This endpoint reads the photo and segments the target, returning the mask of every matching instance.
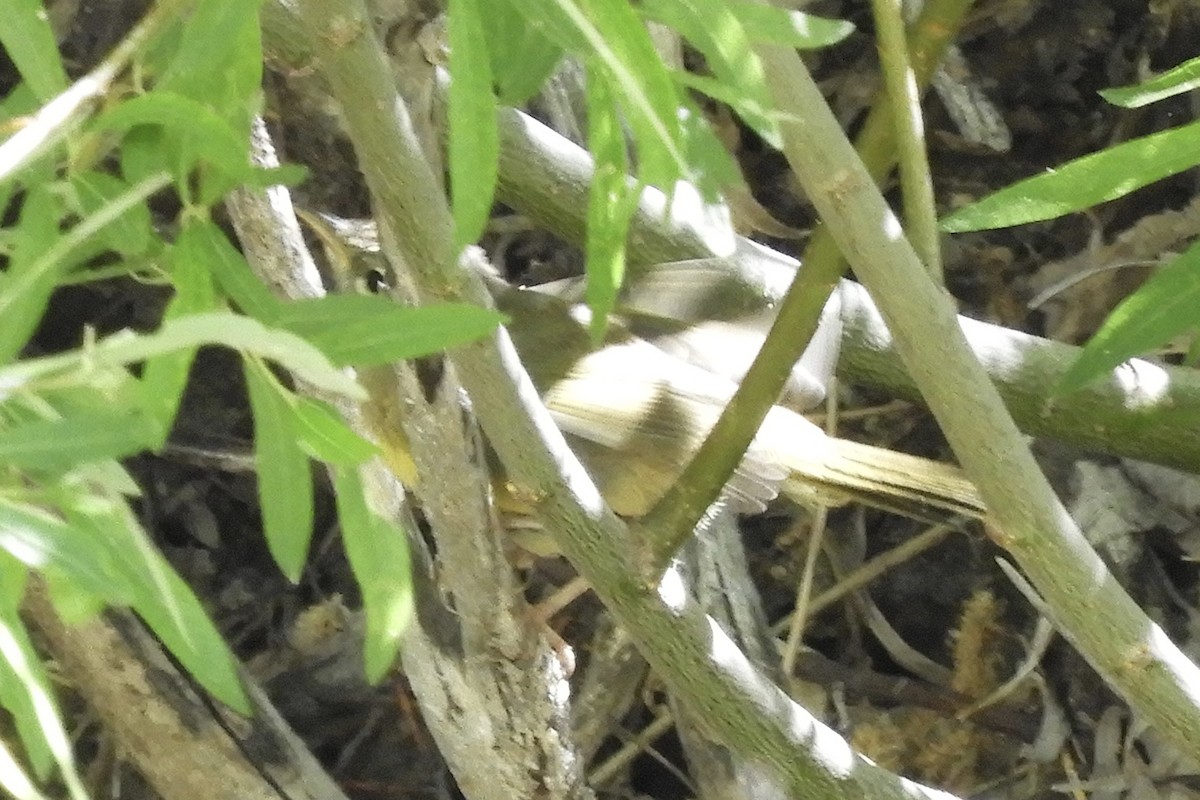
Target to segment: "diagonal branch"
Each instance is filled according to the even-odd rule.
[[[512,479],[529,492],[545,525],[559,536],[562,549],[631,633],[656,669],[712,731],[737,750],[778,770],[796,796],[893,798],[948,795],[905,782],[853,753],[846,743],[758,673],[720,629],[682,592],[667,584],[661,592],[634,579],[625,527],[606,507],[542,407],[505,331],[481,342],[450,353],[469,393],[476,413]],[[369,33],[363,4],[309,0],[299,3],[300,15],[315,37],[327,20],[338,18],[342,31],[359,31],[335,43],[325,41],[321,64],[335,97],[341,100],[344,118],[374,201],[386,252],[408,264],[422,300],[488,302],[483,285],[451,252],[451,217],[409,123],[408,112],[396,94],[380,49]]]
[[[896,348],[916,380],[962,464],[978,486],[994,521],[993,538],[1014,556],[1048,604],[1057,627],[1129,703],[1185,753],[1195,754],[1200,740],[1200,712],[1194,688],[1200,685],[1200,671],[1136,605],[1100,560],[1049,486],[992,383],[969,349],[947,293],[934,284],[810,76],[794,50],[764,45],[758,50],[773,78],[771,89],[783,116],[784,153],[848,262],[872,292],[895,339]]]

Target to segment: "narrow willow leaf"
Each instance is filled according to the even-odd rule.
[[[195,266],[213,277],[223,292],[243,313],[270,325],[278,314],[282,303],[256,276],[241,253],[232,245],[223,231],[212,220],[189,221],[176,243],[177,250],[182,250],[177,258],[194,262]],[[208,310],[196,307],[195,311]]]
[[[47,796],[40,793],[28,777],[3,740],[0,740],[0,788],[7,792],[16,800],[48,800]]]
[[[211,103],[223,101],[227,103],[251,96],[261,84],[262,65],[258,0],[233,3],[210,2],[197,4],[182,28],[170,62],[159,81],[157,89],[174,91]],[[227,117],[230,124],[243,121]]]
[[[684,178],[695,188],[706,203],[724,202],[721,193],[730,187],[744,185],[745,181],[740,168],[729,151],[716,136],[713,127],[695,105],[688,100],[681,114],[681,126],[685,152],[693,168]],[[736,243],[736,237],[729,225],[723,225],[730,230],[708,230],[706,222],[705,243],[717,254],[727,255],[731,253]],[[680,188],[677,184],[675,190],[676,197]]]
[[[492,74],[499,100],[503,104],[516,107],[522,106],[540,90],[553,73],[563,54],[563,48],[550,39],[539,29],[526,23],[507,0],[493,0],[489,5],[486,31],[489,41],[488,54],[490,58]]]
[[[1110,103],[1127,108],[1137,108],[1190,91],[1200,87],[1200,58],[1193,58],[1154,78],[1134,86],[1106,89],[1099,92],[1104,99]]]
[[[72,414],[61,419],[48,420],[0,429],[0,462],[25,469],[60,471],[77,462],[125,457],[156,447],[161,427],[148,418],[140,407],[126,408],[113,407]]]
[[[114,217],[112,222],[104,228],[99,237],[107,248],[126,256],[134,256],[144,253],[148,248],[154,232],[148,206],[144,202],[133,205]],[[82,216],[104,213],[104,208],[128,192],[129,188],[125,182],[111,175],[95,172],[86,172],[73,175],[71,180]]]
[[[449,162],[452,207],[455,226],[455,252],[479,239],[489,219],[498,178],[499,144],[495,96],[492,89],[492,76],[481,6],[478,0],[450,0],[448,18],[451,83],[449,89]]]
[[[338,468],[333,471],[339,521],[347,556],[362,592],[366,625],[366,638],[364,647],[365,669],[369,681],[376,682],[384,677],[394,660],[403,634],[411,618],[413,607],[410,558],[405,533],[371,512],[365,498],[365,487],[356,469]]]
[[[629,219],[622,211],[628,206],[628,197],[631,192],[626,171],[626,157],[623,131],[616,116],[612,113],[613,101],[608,85],[589,69],[587,84],[589,143],[596,165],[589,193],[586,256],[587,285],[586,298],[592,313],[591,336],[598,343],[603,338],[609,314],[615,305],[616,297],[624,278],[626,241]]]
[[[61,275],[62,263],[44,257],[57,237],[62,208],[50,185],[40,185],[30,189],[21,210],[21,214],[13,238],[13,245],[6,272],[0,273],[0,339],[0,365],[15,357],[25,345],[45,311],[50,295]]]
[[[94,242],[96,235],[125,211],[166,185],[166,175],[158,175],[133,186],[96,213],[88,216],[63,235],[57,230],[63,210],[52,192],[51,184],[40,184],[31,189],[23,207],[9,268],[0,281],[0,318],[6,323],[0,326],[0,365],[10,360],[25,343],[44,310],[50,293],[60,279],[73,265],[80,249]]]
[[[87,800],[88,794],[76,770],[72,746],[49,688],[49,681],[17,612],[0,610],[0,698],[13,715],[27,754],[39,779],[44,782],[49,778],[52,764],[57,764],[70,796],[76,800]]]
[[[380,452],[374,444],[359,436],[347,426],[346,422],[325,403],[305,397],[296,397],[294,430],[300,445],[311,457],[337,466],[352,467],[376,456]]]
[[[141,617],[171,653],[202,687],[239,713],[250,714],[249,703],[240,682],[232,654],[190,588],[168,565],[137,521],[123,498],[98,494],[85,494],[66,486],[58,500],[72,528],[83,538],[100,542],[119,556],[116,562],[122,591],[131,595],[128,605]]]
[[[174,293],[164,315],[164,323],[192,314],[215,310],[217,306],[216,294],[210,274],[204,238],[204,227],[212,223],[195,222],[185,225],[169,252],[170,272]],[[186,387],[187,379],[197,348],[191,347],[158,356],[149,360],[143,376],[146,404],[160,424],[163,440],[168,435]]]
[[[587,6],[590,16],[605,40],[599,51],[614,94],[615,106],[619,106],[633,131],[637,149],[639,179],[648,184],[669,190],[688,169],[680,144],[680,132],[678,118],[679,97],[673,82],[646,29],[631,5],[626,3],[592,3]]]
[[[140,125],[132,128],[126,132],[117,155],[120,161],[122,175],[127,182],[134,183],[160,172],[169,172],[170,167],[164,133],[160,126]]]
[[[120,572],[104,542],[81,536],[59,516],[39,507],[0,495],[0,547],[26,566],[36,570],[55,568],[63,572],[84,589],[116,603],[128,602],[131,598],[128,588],[116,580]]]
[[[474,341],[492,332],[506,318],[492,310],[465,304],[447,304],[404,308],[385,296],[341,294],[289,303],[282,307],[274,323],[303,337],[321,350],[334,364],[366,366],[425,356]]]
[[[740,20],[724,0],[650,0],[643,4],[643,12],[674,28],[704,54],[707,64],[733,101],[732,107],[766,142],[777,149],[783,148],[779,127],[769,114],[772,102],[761,63]]]
[[[256,167],[240,176],[243,186],[250,188],[268,188],[276,186],[296,186],[307,180],[310,175],[308,168],[303,165],[293,164],[284,164],[279,166],[267,168]]]
[[[769,5],[741,0],[730,0],[727,4],[732,13],[738,18],[752,41],[784,45],[802,49],[816,49],[830,46],[843,40],[855,30],[854,24],[847,21],[819,17],[799,11],[782,9]]]
[[[102,485],[116,492],[137,496],[137,486],[112,458],[129,455],[158,446],[160,425],[146,415],[143,386],[124,369],[112,370],[97,370],[76,377],[77,383],[56,387],[24,402],[11,401],[1,406],[7,419],[0,427],[0,462],[21,468],[28,478],[68,479],[88,485]]]
[[[1200,164],[1200,121],[1175,128],[1129,141],[1072,161],[1046,173],[1019,182],[952,213],[941,221],[942,231],[959,232],[998,228],[1051,219],[1121,197],[1137,189]]]
[[[216,112],[196,100],[167,91],[154,91],[123,102],[95,119],[91,125],[94,130],[127,131],[139,125],[158,125],[168,134],[167,141],[174,142],[180,162],[173,167],[176,184],[186,189],[188,174],[199,159],[221,170],[233,180],[239,180],[253,169],[247,157],[248,134],[238,132]]]
[[[244,368],[254,420],[255,458],[259,498],[265,536],[270,552],[286,577],[294,583],[298,582],[305,563],[311,538],[313,521],[313,489],[308,457],[299,446],[294,433],[291,404],[283,394],[285,390],[272,378],[264,365],[254,359],[246,359]]]
[[[628,3],[580,3],[575,0],[509,0],[530,25],[541,28],[561,47],[583,56],[590,69],[597,70],[611,83],[637,144],[640,172],[649,184],[669,188],[688,168],[680,147],[676,113],[678,97],[667,72],[634,8]]]
[[[47,102],[67,87],[68,78],[59,53],[57,42],[41,0],[3,0],[0,4],[0,43],[24,80],[41,102]]]
[[[1165,343],[1177,335],[1200,328],[1200,242],[1197,242],[1150,278],[1145,284],[1121,303],[1108,317],[1061,379],[1054,391],[1061,394],[1069,393],[1106,374],[1113,368],[1131,357],[1145,353]]]
[[[78,351],[22,361],[0,369],[0,389],[11,391],[39,378],[69,374],[86,366],[111,366],[139,362],[181,349],[216,343],[272,360],[317,387],[354,399],[364,399],[365,393],[352,377],[330,363],[322,353],[303,339],[287,331],[267,327],[247,317],[226,312],[213,312],[191,315],[168,321],[157,333],[140,334],[124,331],[105,338],[82,353]]]
[[[13,557],[5,549],[0,549],[0,611],[17,611],[22,603],[28,579],[29,571],[25,565]]]

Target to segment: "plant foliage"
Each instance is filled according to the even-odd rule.
[[[282,302],[260,283],[211,212],[233,188],[297,182],[305,173],[293,167],[265,171],[250,165],[249,124],[259,108],[262,68],[257,2],[159,2],[119,46],[88,75],[71,84],[44,11],[34,0],[1,0],[0,38],[23,81],[0,100],[0,204],[8,224],[0,233],[0,464],[0,703],[14,716],[26,764],[0,746],[0,787],[17,798],[34,797],[55,766],[71,797],[85,797],[45,674],[18,613],[27,584],[38,575],[62,616],[77,622],[108,604],[134,610],[198,682],[223,702],[244,713],[250,709],[228,648],[196,597],[156,549],[131,507],[139,489],[117,459],[163,446],[171,429],[197,348],[221,345],[242,354],[255,423],[255,449],[266,540],[281,570],[292,581],[302,574],[312,530],[311,460],[336,467],[342,530],[367,603],[366,669],[376,679],[390,666],[410,610],[405,535],[369,512],[355,467],[376,453],[325,403],[297,395],[289,386],[298,380],[334,396],[361,400],[364,391],[341,367],[420,356],[478,338],[501,320],[494,312],[463,305],[407,310],[375,297],[332,297],[295,303]],[[85,337],[73,350],[33,356],[27,346],[58,286],[122,276],[166,284],[172,295],[156,331]],[[149,200],[173,194],[180,208],[174,220],[155,219]]]
[[[1119,197],[1200,164],[1200,123],[1195,122],[1121,143],[1070,162],[1044,174],[1025,179],[946,216],[941,223],[943,230],[955,232],[989,229],[1041,221],[1076,212]],[[1160,268],[1155,275],[1114,310],[1055,387],[1059,393],[1071,392],[1105,375],[1127,359],[1149,351],[1177,337],[1200,329],[1200,271],[1200,252],[1195,244]],[[1113,104],[1134,108],[1193,90],[1200,78],[1200,59],[1194,59],[1140,85],[1102,91],[1102,96]]]

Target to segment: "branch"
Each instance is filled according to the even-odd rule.
[[[450,402],[426,404],[410,368],[399,364],[395,370],[373,369],[367,376],[374,390],[392,391],[393,406],[411,409],[405,422],[419,427],[423,435],[413,439],[413,453],[428,477],[420,491],[442,566],[435,581],[419,528],[402,502],[406,491],[377,459],[361,468],[372,511],[408,532],[414,564],[415,623],[407,631],[402,653],[403,665],[430,730],[457,780],[474,800],[523,796],[545,790],[550,797],[583,796],[578,757],[572,752],[559,684],[563,679],[558,659],[534,636],[523,600],[486,502],[487,480],[470,461],[474,436],[464,428],[457,387],[448,387]],[[265,190],[238,189],[227,202],[246,256],[257,276],[281,295],[292,299],[324,293],[306,248],[287,191],[279,187]],[[251,130],[255,162],[264,167],[278,166],[261,120]],[[362,409],[331,400],[359,433],[368,433]],[[542,765],[538,775],[524,767],[530,762]],[[454,611],[444,606],[446,596],[454,599]]]
[[[964,317],[958,319],[975,354],[998,387],[1017,423],[1029,434],[1051,437],[1085,448],[1200,472],[1200,429],[1193,422],[1200,417],[1200,376],[1194,368],[1153,367],[1165,371],[1164,393],[1156,405],[1131,406],[1129,381],[1116,374],[1055,403],[1049,392],[1081,349]],[[629,247],[630,262],[646,267],[659,263],[701,259],[708,283],[697,306],[722,312],[726,318],[759,312],[778,304],[799,262],[744,238],[733,256],[718,259],[694,234],[695,220],[663,215],[663,196],[648,189],[634,218]],[[587,152],[517,110],[500,110],[501,148],[500,199],[568,241],[582,243],[592,162]],[[837,289],[843,305],[840,375],[847,381],[885,388],[907,398],[923,402],[920,392],[901,362],[891,336],[873,300],[858,285],[844,280]],[[827,228],[820,225],[806,254],[808,267],[821,259],[818,237]],[[836,257],[841,259],[832,240],[824,236]]]
[[[66,677],[116,739],[122,758],[130,761],[164,800],[222,800],[233,796],[245,800],[309,800],[346,800],[344,795],[247,674],[242,680],[256,713],[250,720],[209,702],[176,667],[131,611],[112,608],[88,621],[67,626],[53,607],[45,584],[39,579],[30,582],[21,610],[43,639]]]
[[[608,510],[543,407],[505,331],[449,354],[471,396],[472,406],[512,480],[537,501],[538,516],[621,623],[628,628],[651,663],[708,727],[731,747],[778,770],[795,796],[892,798],[950,796],[906,782],[854,754],[847,744],[762,676],[693,601],[669,583],[660,591],[635,580],[625,526]],[[319,61],[335,97],[341,101],[344,118],[374,202],[386,254],[408,266],[422,300],[488,302],[487,293],[471,269],[451,252],[451,216],[412,130],[406,107],[396,94],[380,49],[370,34],[362,4],[309,0],[299,3],[300,15],[316,38],[326,21],[337,17],[343,31],[358,32],[330,44]],[[463,260],[478,257],[469,250]]]
[[[1140,713],[1185,753],[1196,754],[1200,735],[1200,715],[1193,687],[1200,685],[1200,671],[1138,607],[1106,568],[1049,486],[992,383],[969,349],[948,295],[933,283],[907,239],[897,235],[900,226],[794,50],[764,45],[757,50],[772,78],[771,89],[782,116],[785,156],[849,263],[872,292],[895,339],[896,348],[921,389],[961,463],[978,486],[994,521],[993,538],[1011,553],[1046,600],[1054,623],[1108,682]]]

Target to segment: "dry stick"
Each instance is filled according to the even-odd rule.
[[[114,608],[84,623],[66,625],[52,605],[46,585],[40,579],[30,582],[21,613],[34,624],[67,676],[117,741],[122,758],[131,761],[163,800],[224,800],[233,796],[242,800],[346,800],[344,795],[257,687],[245,684],[256,715],[249,720],[210,702],[183,676],[132,612]]]
[[[1186,753],[1200,753],[1200,710],[1197,705],[1200,670],[1152,623],[1112,577],[1052,491],[988,377],[970,351],[947,294],[932,282],[892,213],[794,50],[763,45],[758,51],[773,78],[770,88],[783,115],[784,154],[852,267],[871,290],[894,336],[897,348],[968,473],[975,480],[994,520],[993,538],[1015,557],[1050,606],[1054,623],[1129,703]]]
[[[714,734],[740,753],[776,768],[796,796],[874,798],[951,797],[903,780],[854,754],[846,743],[762,676],[687,595],[667,583],[660,592],[635,578],[625,526],[609,511],[540,402],[504,330],[450,354],[470,394],[474,410],[513,481],[535,500],[539,518],[558,536],[561,547],[637,641],[653,666]],[[335,97],[340,100],[347,127],[372,195],[386,250],[403,257],[425,301],[465,301],[488,304],[488,295],[476,275],[451,252],[452,220],[412,130],[406,107],[396,94],[383,54],[369,32],[367,12],[361,3],[306,0],[298,4],[300,16],[314,36],[335,18],[342,36],[324,43],[321,65]]]

